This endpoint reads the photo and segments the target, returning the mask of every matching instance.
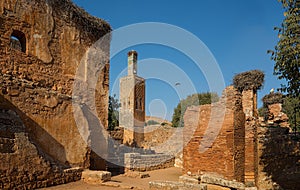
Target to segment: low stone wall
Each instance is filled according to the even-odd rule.
[[[185,183],[181,182],[167,181],[155,181],[153,182],[149,182],[149,184],[150,190],[207,190],[207,185],[203,184],[199,184]]]
[[[156,154],[142,155],[138,153],[126,153],[125,156],[125,172],[128,171],[148,171],[166,168],[173,167],[175,162],[175,160],[174,156],[169,155],[165,154]]]

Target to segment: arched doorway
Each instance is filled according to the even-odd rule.
[[[16,30],[14,30],[11,35],[10,40],[10,47],[12,48],[20,51],[26,53],[26,38],[24,33],[20,31]]]

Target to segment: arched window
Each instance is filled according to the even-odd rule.
[[[10,42],[10,47],[12,48],[20,51],[26,53],[26,38],[24,33],[20,31],[16,30],[15,29],[11,35]]]

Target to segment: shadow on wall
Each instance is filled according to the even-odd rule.
[[[108,149],[107,143],[107,139],[104,134],[107,133],[101,124],[98,117],[90,110],[88,106],[84,104],[84,105],[81,106],[81,110],[88,123],[88,130],[90,131],[90,135],[88,139],[88,141],[90,144],[91,149],[90,160],[90,169],[93,170],[106,170],[106,163],[105,158],[107,158],[107,151],[108,153],[107,147]]]
[[[26,127],[25,132],[28,133],[29,139],[36,147],[38,151],[39,155],[52,162],[56,162],[56,164],[60,164],[61,167],[65,168],[69,168],[71,167],[67,162],[63,163],[62,162],[58,162],[58,160],[66,160],[66,155],[64,147],[58,142],[46,131],[24,113],[16,107],[8,100],[2,95],[0,95],[0,108],[3,109],[7,110],[11,110],[17,113],[23,122]],[[37,143],[37,142],[41,141],[45,142],[45,146],[47,145],[56,151],[60,157],[59,159],[55,158],[55,159],[45,152],[41,144]]]
[[[288,133],[288,129],[279,127],[277,128],[261,128],[262,133],[259,134],[259,146],[261,154],[260,159],[260,167],[262,167],[262,171],[266,173],[266,174],[275,185],[278,184],[282,188],[286,190],[299,190],[300,170],[300,141],[295,139],[293,134]]]

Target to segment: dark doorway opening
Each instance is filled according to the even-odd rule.
[[[12,48],[20,51],[26,53],[26,38],[24,33],[20,31],[16,30],[14,30],[11,35],[10,40],[10,47]]]

